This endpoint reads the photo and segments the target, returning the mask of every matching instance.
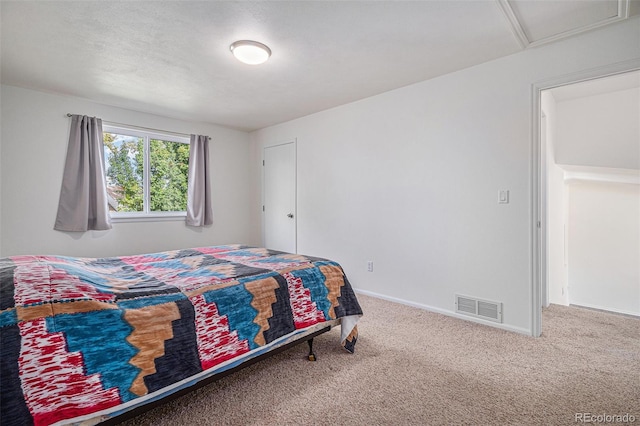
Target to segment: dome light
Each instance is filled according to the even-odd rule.
[[[255,65],[261,64],[267,61],[271,55],[271,51],[269,47],[259,42],[248,40],[240,40],[230,44],[230,49],[234,56],[240,61],[246,64]]]

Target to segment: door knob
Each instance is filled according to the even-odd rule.
[[[288,214],[287,215],[288,218],[292,218],[295,216],[291,213],[290,213]]]

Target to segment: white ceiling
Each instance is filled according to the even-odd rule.
[[[86,98],[106,104],[188,120],[215,123],[247,131],[276,124],[484,62],[638,14],[640,2],[624,0],[585,1],[563,0],[353,1],[162,1],[138,2],[106,1],[1,1],[1,82],[6,84]],[[237,62],[229,51],[229,44],[240,39],[253,39],[267,44],[274,53],[268,63],[254,67]]]

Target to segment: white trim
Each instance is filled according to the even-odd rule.
[[[141,127],[130,125],[118,125],[112,124],[103,121],[103,132],[116,133],[120,131],[128,131],[136,133],[131,136],[146,136],[153,139],[157,139],[188,144],[190,144],[190,138],[188,135],[177,133]]]
[[[565,75],[548,78],[535,83],[533,86],[541,91],[568,85],[626,73],[629,72],[640,71],[640,59],[636,58],[586,70],[576,72]]]
[[[537,230],[537,222],[546,216],[546,206],[541,206],[539,198],[541,183],[541,178],[539,172],[541,165],[541,137],[540,133],[541,115],[541,104],[540,99],[542,91],[569,84],[640,70],[640,59],[633,59],[577,72],[540,81],[532,84],[531,138],[531,203],[532,207],[530,213],[531,245],[531,262],[530,266],[531,276],[531,291],[532,303],[530,307],[531,323],[531,335],[538,337],[542,331],[542,315],[541,296],[543,289],[538,273],[540,266],[539,262],[547,262],[546,248],[542,248],[542,252],[539,252],[540,240]],[[546,228],[541,232],[549,232]]]
[[[147,214],[135,212],[127,212],[117,213],[111,212],[110,215],[112,223],[139,222],[149,222],[172,221],[185,221],[186,216],[186,212],[154,212]]]
[[[640,185],[640,170],[634,169],[620,169],[596,167],[557,165],[564,171],[564,182],[569,184],[581,181],[588,181],[610,183],[631,184]]]
[[[540,212],[545,212],[545,214],[540,216],[540,225],[537,230],[540,236],[540,243],[545,257],[549,250],[549,237],[546,231],[548,228],[548,210],[547,203],[549,195],[549,184],[548,179],[549,171],[549,166],[547,162],[548,155],[547,146],[547,119],[543,112],[541,115],[540,138],[546,143],[541,145],[540,152],[540,180],[541,184],[540,195]],[[542,280],[541,305],[544,308],[548,307],[550,303],[549,289],[550,273],[548,266],[546,262],[539,262],[540,270],[539,272]]]
[[[531,305],[528,310],[531,320],[531,327],[530,334],[535,337],[540,337],[542,329],[542,294],[543,288],[539,275],[541,258],[546,259],[546,247],[541,247],[541,232],[547,232],[537,226],[546,215],[546,206],[541,206],[540,194],[542,182],[540,173],[542,153],[540,128],[541,124],[541,90],[534,84],[532,88],[532,99],[533,105],[532,109],[531,132],[532,136],[531,147],[531,165],[530,163],[532,205],[529,217],[530,222],[531,254],[531,264],[529,265],[531,281]]]
[[[440,314],[463,320],[472,322],[526,335],[530,335],[530,331],[525,328],[517,327],[473,317],[458,314],[454,311],[437,308],[429,305],[413,302],[398,298],[381,294],[363,289],[354,288],[353,290],[357,293],[372,297],[397,303]]]
[[[628,19],[629,0],[618,0],[618,11],[616,16],[601,20],[589,25],[579,27],[551,36],[547,37],[531,42],[528,47],[534,47],[562,39],[588,31],[624,20]]]
[[[183,139],[186,141],[179,141],[185,143],[190,143],[190,135],[188,134],[170,131],[156,129],[139,126],[123,124],[114,122],[107,121],[103,120],[103,125],[107,127],[112,127],[122,129],[132,130],[138,132],[142,132],[147,133],[158,136],[176,138]]]
[[[525,33],[523,28],[521,24],[507,0],[496,0],[499,7],[503,13],[510,24],[510,28],[515,37],[522,48],[524,49],[531,45],[531,43]]]
[[[145,136],[143,144],[143,180],[142,184],[143,188],[143,211],[145,215],[150,214],[150,188],[151,184],[150,180],[151,178],[150,167],[151,169],[150,160],[150,140],[151,136]]]
[[[562,39],[620,21],[628,19],[629,15],[629,0],[618,0],[618,10],[616,16],[600,20],[591,24],[582,26],[533,41],[529,39],[525,32],[521,22],[517,17],[508,0],[495,0],[510,25],[512,32],[523,49],[534,47]]]
[[[622,310],[609,307],[603,307],[596,305],[577,303],[570,303],[570,306],[581,308],[591,309],[601,311],[605,313],[613,313],[625,315],[640,319],[640,313]]]

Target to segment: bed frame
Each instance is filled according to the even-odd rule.
[[[237,366],[213,375],[204,379],[189,387],[179,390],[174,393],[165,396],[158,400],[134,408],[117,416],[108,419],[98,424],[106,426],[116,425],[126,420],[131,419],[148,411],[193,391],[223,378],[253,364],[291,348],[306,341],[310,350],[306,358],[310,361],[316,361],[316,356],[313,350],[313,339],[318,336],[331,330],[331,326],[326,327],[262,354],[248,360]]]

